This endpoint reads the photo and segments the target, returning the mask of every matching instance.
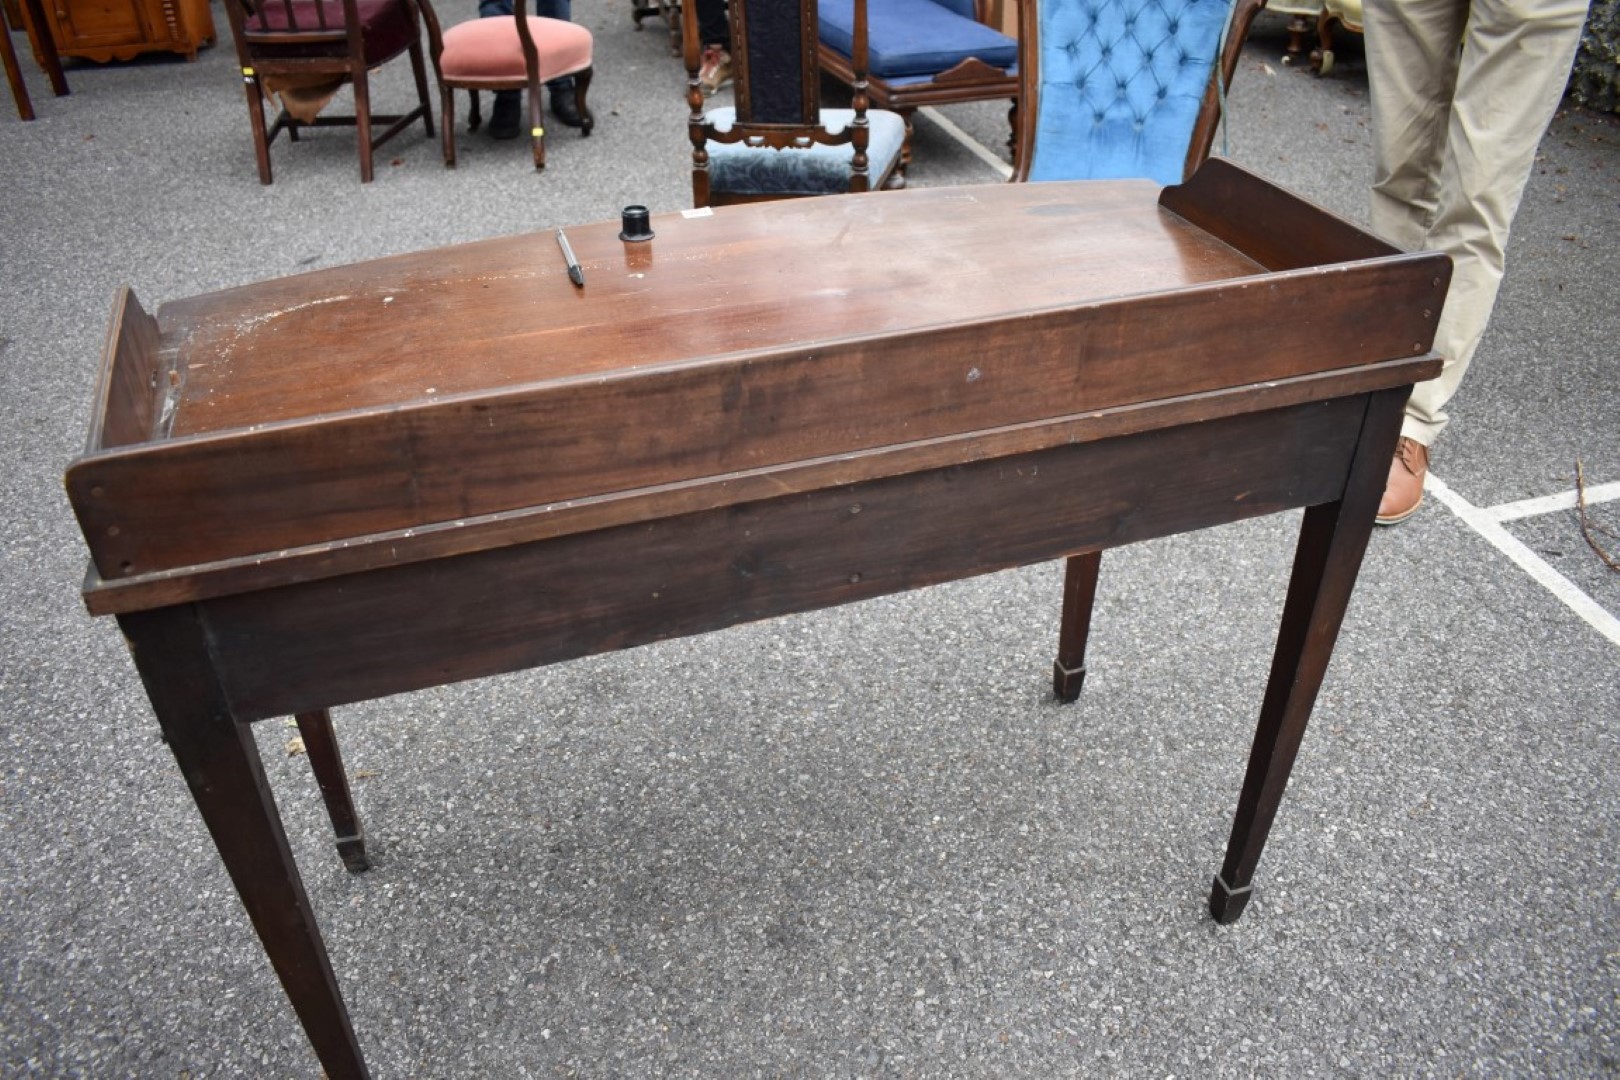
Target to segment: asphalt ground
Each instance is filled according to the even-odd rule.
[[[1620,1074],[1620,580],[1585,541],[1573,497],[1580,462],[1599,544],[1620,550],[1620,396],[1617,384],[1620,121],[1570,107],[1552,124],[1520,214],[1496,318],[1433,459],[1439,492],[1411,522],[1376,535],[1244,919],[1218,928],[1203,906],[1223,849],[1273,640],[1297,514],[1124,548],[1106,556],[1085,695],[1063,708],[1048,693],[1062,568],[1053,563],[819,613],[341,709],[337,724],[378,865],[352,877],[335,857],[314,782],[280,721],[258,725],[260,745],[364,1050],[377,1076],[1596,1076]],[[127,282],[147,305],[289,273],[484,237],[689,205],[683,73],[657,20],[635,33],[624,0],[576,0],[576,18],[596,33],[595,135],[553,128],[547,170],[534,173],[524,144],[462,133],[460,168],[444,170],[436,142],[408,133],[383,150],[375,184],[359,185],[351,133],[334,129],[274,148],[275,185],[259,186],[229,40],[197,58],[68,65],[72,96],[55,99],[22,48],[38,121],[0,109],[0,682],[0,1076],[313,1077],[319,1070],[206,837],[111,620],[91,620],[77,598],[87,556],[60,482],[83,441],[112,291]],[[1370,145],[1361,39],[1344,34],[1329,77],[1282,64],[1283,19],[1262,16],[1231,91],[1223,153],[1353,221],[1364,221]],[[929,116],[918,122],[913,185],[996,182],[1006,134],[1001,105],[943,109],[978,152]],[[408,99],[405,64],[379,75],[378,108]]]

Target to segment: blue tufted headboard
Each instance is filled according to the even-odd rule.
[[[1221,66],[1229,81],[1244,35],[1264,0],[1025,0],[1020,39],[1024,114],[1019,180],[1147,177],[1162,184],[1176,184],[1206,156],[1214,134],[1218,105],[1214,74],[1217,55],[1226,46]]]

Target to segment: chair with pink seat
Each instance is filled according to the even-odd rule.
[[[526,0],[516,0],[514,17],[475,18],[443,29],[429,0],[420,0],[428,31],[431,57],[441,91],[443,144],[446,167],[456,165],[454,129],[454,91],[461,88],[470,92],[469,131],[477,131],[482,121],[479,91],[526,90],[534,168],[545,168],[542,83],[573,74],[582,136],[590,136],[595,121],[586,99],[592,75],[593,37],[587,28],[567,21],[528,15]]]

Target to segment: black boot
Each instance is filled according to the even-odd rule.
[[[571,84],[552,88],[550,92],[550,107],[553,114],[560,123],[570,127],[579,128],[583,126],[583,120],[578,108],[575,86]]]
[[[494,104],[488,130],[491,136],[496,139],[514,139],[521,133],[521,91],[497,91],[494,95]]]

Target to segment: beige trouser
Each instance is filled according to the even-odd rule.
[[[1563,95],[1587,11],[1587,0],[1366,0],[1364,18],[1375,147],[1371,229],[1403,249],[1442,251],[1454,257],[1454,274],[1433,347],[1445,359],[1441,375],[1414,388],[1401,433],[1429,446],[1448,421],[1444,409],[1462,379],[1489,321],[1502,275],[1508,235],[1542,137]]]

